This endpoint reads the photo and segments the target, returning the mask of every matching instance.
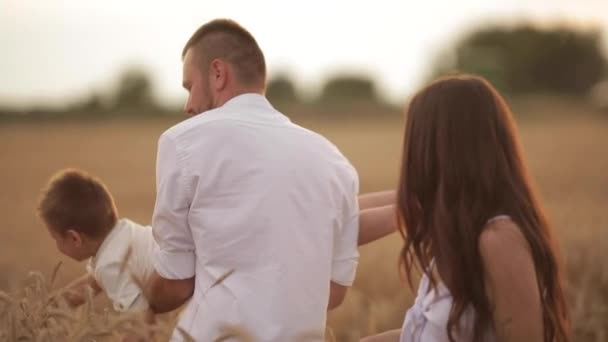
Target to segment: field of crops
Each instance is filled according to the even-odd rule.
[[[91,172],[104,180],[115,197],[120,215],[142,223],[149,223],[154,203],[154,169],[156,145],[158,134],[181,118],[151,119],[132,118],[100,121],[36,122],[0,123],[0,216],[2,220],[0,231],[0,289],[6,291],[22,288],[28,272],[36,270],[49,279],[58,260],[64,262],[54,281],[54,288],[62,286],[84,271],[84,265],[68,260],[56,251],[54,243],[34,214],[39,191],[51,174],[63,167],[79,167]],[[582,105],[528,101],[517,106],[517,112],[529,118],[518,120],[528,163],[539,188],[560,242],[567,267],[568,287],[577,341],[607,341],[608,335],[608,115],[603,116]],[[399,327],[411,299],[411,292],[400,277],[396,260],[402,239],[396,234],[362,248],[356,283],[341,308],[330,314],[329,327],[337,341],[357,341],[362,336],[385,329]],[[323,134],[335,143],[359,170],[362,193],[393,187],[397,181],[403,119],[396,114],[394,118],[342,120],[300,119],[299,123]],[[40,334],[39,330],[73,324],[76,330],[86,316],[99,322],[91,325],[116,332],[118,328],[136,329],[138,325],[129,319],[100,314],[92,318],[85,308],[62,321],[63,314],[55,312],[54,323],[47,323],[51,313],[40,314],[46,289],[39,274],[30,279],[29,304],[12,303],[18,294],[0,298],[1,325],[8,322],[7,315],[28,321],[33,334]],[[30,310],[30,317],[16,315],[19,310]],[[104,306],[104,300],[97,300],[97,306]]]

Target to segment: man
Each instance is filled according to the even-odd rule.
[[[156,273],[146,289],[152,309],[157,312],[172,311],[193,295],[177,325],[197,341],[213,341],[230,328],[236,327],[248,333],[257,341],[295,341],[301,338],[323,342],[327,310],[340,304],[353,281],[358,260],[358,178],[355,170],[337,148],[321,136],[294,124],[271,106],[265,97],[266,69],[263,53],[250,33],[232,20],[214,20],[198,28],[183,50],[183,84],[190,94],[184,110],[192,117],[164,132],[159,140],[157,162],[157,197],[152,223],[159,249],[155,256]]]

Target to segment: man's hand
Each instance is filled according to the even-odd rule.
[[[332,282],[330,284],[330,295],[328,305],[328,310],[332,310],[336,308],[340,305],[341,305],[345,298],[348,287]]]
[[[144,293],[152,311],[155,313],[163,313],[175,310],[185,303],[193,294],[195,285],[194,277],[186,279],[167,279],[162,277],[155,271],[150,278],[144,290]]]

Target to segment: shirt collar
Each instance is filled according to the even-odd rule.
[[[275,123],[280,122],[282,123],[291,121],[287,117],[275,109],[265,96],[257,93],[246,93],[235,96],[219,107],[210,111],[202,113],[202,117],[207,118],[211,116],[231,117],[240,121],[258,122],[270,122]]]
[[[125,219],[120,219],[104,239],[102,243],[98,249],[96,253],[91,259],[91,265],[95,265],[96,261],[100,259],[104,255],[105,251],[108,247],[110,245],[114,244],[113,241],[119,238],[121,234],[120,234],[124,229],[124,227],[127,223]]]
[[[225,103],[222,107],[227,108],[245,106],[253,106],[258,107],[273,108],[269,101],[263,95],[255,93],[246,93],[244,94],[238,95],[232,98]]]

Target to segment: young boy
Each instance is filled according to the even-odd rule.
[[[152,255],[155,245],[151,228],[136,223],[127,219],[119,219],[113,198],[103,183],[98,179],[82,171],[74,169],[65,169],[53,176],[43,191],[39,204],[38,213],[56,243],[58,250],[65,255],[77,261],[88,259],[87,274],[69,285],[63,296],[72,307],[85,303],[87,287],[92,288],[94,296],[103,290],[113,303],[114,309],[120,312],[131,311],[143,311],[148,309],[148,303],[138,284],[145,283],[154,270],[152,262]]]

